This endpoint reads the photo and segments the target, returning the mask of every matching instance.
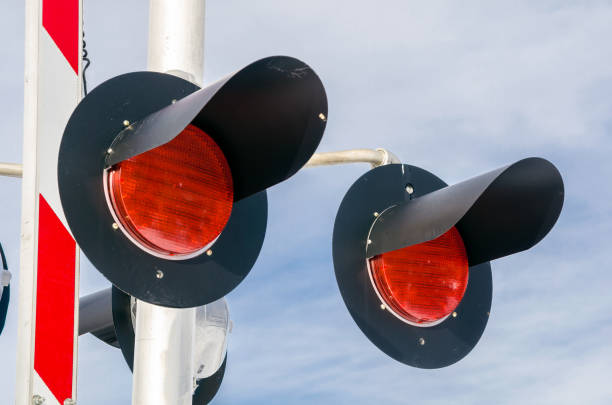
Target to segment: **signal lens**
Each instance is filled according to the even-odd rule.
[[[194,126],[190,125],[168,143],[119,163],[106,171],[107,196],[115,217],[120,223],[122,229],[131,240],[148,252],[161,257],[176,259],[194,256],[213,242],[219,236],[229,219],[233,204],[233,181],[228,163],[220,148],[205,132]]]
[[[420,326],[432,326],[442,321],[455,310],[462,299],[467,287],[469,268],[465,246],[459,233],[454,226],[444,234],[433,240],[375,256],[369,260],[370,276],[376,291],[388,309],[395,315],[408,323]]]

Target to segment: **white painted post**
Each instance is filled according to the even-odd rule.
[[[132,405],[191,405],[194,383],[193,363],[196,309],[179,309],[165,308],[139,301],[136,315],[133,390]],[[180,2],[173,0],[150,0],[150,16],[148,58],[148,69],[177,75],[198,84],[203,82],[203,59],[205,0],[184,0]]]
[[[70,1],[25,0],[25,51],[23,169],[17,165],[0,164],[0,172],[13,176],[23,176],[22,188],[21,241],[18,302],[18,335],[15,403],[19,405],[42,403],[46,405],[63,405],[73,403],[76,399],[78,319],[79,251],[67,225],[62,209],[57,182],[58,151],[64,129],[69,117],[81,98],[82,86],[81,56],[82,52],[82,0]]]

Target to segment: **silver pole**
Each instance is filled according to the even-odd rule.
[[[186,309],[165,308],[139,301],[136,315],[133,388],[132,399],[133,405],[191,405],[194,383],[193,360],[196,312],[194,308]],[[203,60],[205,0],[151,0],[150,5],[148,70],[167,72],[201,84],[203,77]]]

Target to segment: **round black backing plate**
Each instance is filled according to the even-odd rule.
[[[131,313],[131,297],[114,286],[112,286],[112,306],[113,322],[118,345],[129,368],[133,371],[133,365],[135,337]]]
[[[492,296],[492,281],[491,268],[488,262],[470,268],[468,285],[463,299],[455,311],[457,316],[450,316],[439,324],[429,327],[412,326],[400,320],[387,310],[381,309],[381,303],[371,283],[367,268],[366,255],[367,237],[376,212],[380,213],[389,207],[423,195],[446,186],[444,182],[431,173],[414,166],[394,164],[376,168],[365,174],[354,183],[343,199],[336,218],[333,237],[333,257],[336,277],[342,297],[351,315],[364,334],[380,349],[394,359],[410,366],[430,369],[448,366],[458,361],[469,353],[481,337],[488,320]],[[411,185],[415,191],[411,196],[406,190],[406,185]]]
[[[8,307],[10,299],[10,285],[4,287],[0,287],[3,291],[2,296],[0,300],[0,334],[2,333],[5,323],[8,311]]]
[[[205,405],[211,402],[219,390],[224,377],[227,361],[227,353],[220,368],[211,376],[198,380],[198,386],[193,394],[192,405]]]
[[[58,162],[58,178],[61,201],[70,228],[83,252],[96,268],[117,287],[140,300],[169,307],[193,307],[207,304],[224,296],[236,287],[246,276],[256,261],[264,239],[267,221],[267,197],[264,191],[235,203],[231,216],[223,232],[211,248],[212,255],[203,254],[197,257],[182,261],[166,260],[150,255],[132,243],[121,230],[112,229],[114,221],[106,202],[103,187],[104,161],[108,147],[122,128],[124,120],[134,122],[198,89],[196,85],[174,76],[151,72],[137,72],[116,77],[95,88],[76,108],[68,123],[61,142]]]

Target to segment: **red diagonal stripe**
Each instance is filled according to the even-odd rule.
[[[74,341],[75,277],[76,243],[41,194],[39,204],[39,227],[36,314],[34,368],[61,405],[72,396]]]
[[[42,20],[43,26],[49,34],[76,74],[78,74],[79,66],[79,0],[43,0]]]

